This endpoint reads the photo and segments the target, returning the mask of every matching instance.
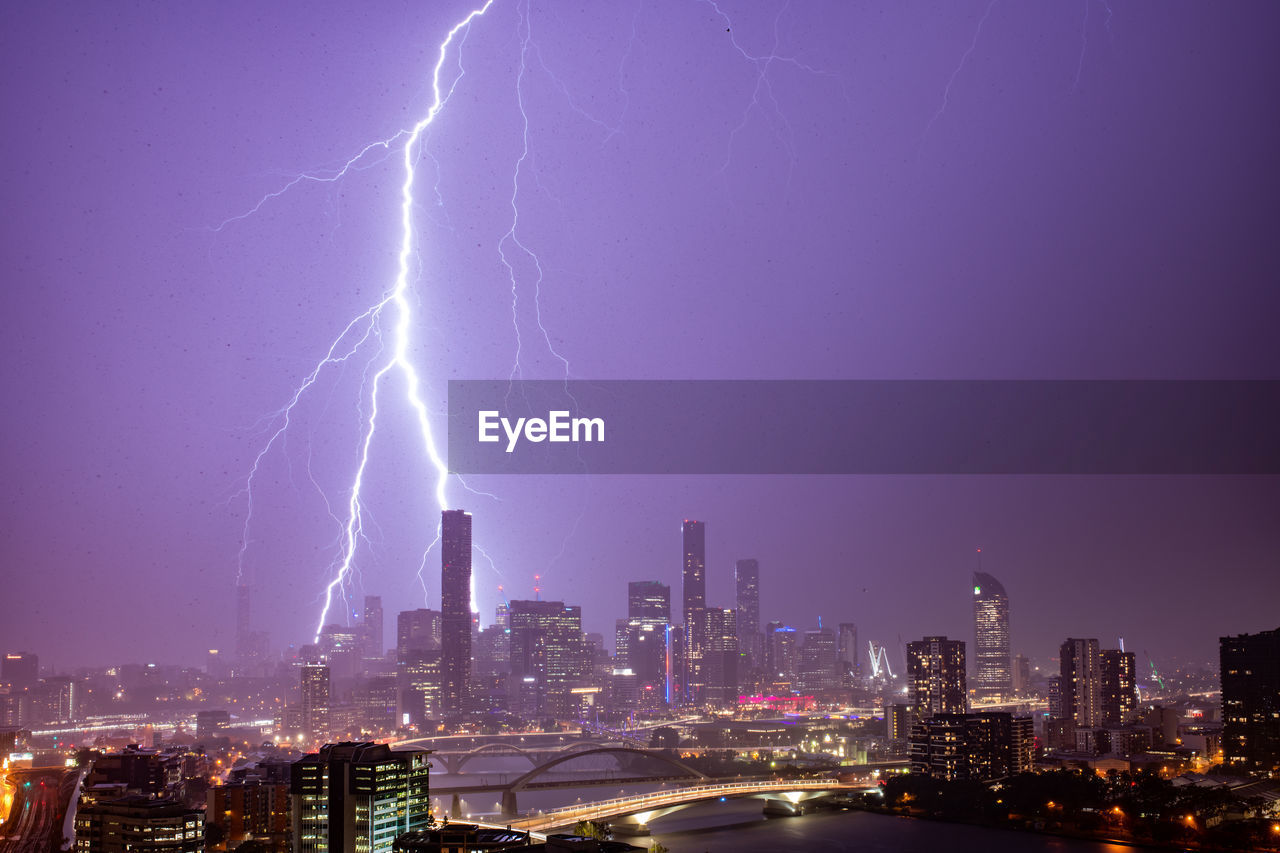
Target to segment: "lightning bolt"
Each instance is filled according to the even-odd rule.
[[[934,125],[945,113],[949,105],[952,88],[971,55],[976,49],[980,39],[983,28],[999,0],[990,0],[983,15],[979,20],[968,48],[964,52],[945,85],[942,97],[942,102],[927,124],[921,136],[921,145]]]
[[[495,0],[488,0],[455,23],[441,42],[431,76],[432,100],[424,116],[409,129],[402,129],[387,138],[370,143],[335,170],[301,174],[262,198],[250,209],[228,218],[209,230],[217,232],[255,215],[265,206],[303,183],[336,183],[376,152],[392,152],[398,145],[403,165],[403,180],[400,186],[400,238],[395,279],[380,299],[344,327],[285,403],[268,421],[275,425],[253,460],[239,493],[247,503],[242,539],[237,558],[237,583],[243,582],[254,514],[253,488],[265,458],[286,436],[300,403],[327,368],[343,364],[364,347],[371,337],[389,337],[389,344],[374,355],[369,370],[367,415],[363,413],[357,464],[348,493],[340,535],[341,552],[330,569],[331,578],[323,591],[323,602],[315,632],[317,642],[338,594],[343,592],[352,572],[357,547],[364,537],[368,515],[361,496],[377,429],[383,392],[393,372],[405,382],[405,400],[415,416],[425,455],[435,472],[434,497],[441,510],[449,509],[446,492],[449,475],[432,430],[428,410],[421,393],[422,382],[409,356],[414,310],[409,296],[417,252],[414,236],[415,183],[422,136],[440,114],[465,72],[461,64],[447,89],[441,86],[442,73],[452,45],[464,39],[473,21],[487,12]]]

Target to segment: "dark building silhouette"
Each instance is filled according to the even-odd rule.
[[[440,651],[442,644],[442,616],[440,611],[427,609],[417,609],[400,612],[397,617],[397,640],[396,649],[397,663],[406,663],[427,652]]]
[[[174,801],[150,798],[143,795],[132,795],[125,798],[88,805],[77,810],[75,818],[75,850],[79,853],[200,853],[204,848],[204,813]]]
[[[1280,773],[1280,628],[1275,630],[1220,638],[1220,670],[1224,727],[1222,743],[1225,763],[1255,772]]]
[[[975,571],[973,579],[974,633],[974,685],[976,701],[997,701],[1010,697],[1013,693],[1010,651],[1009,604],[1004,587],[990,574]]]
[[[944,636],[930,636],[907,644],[907,676],[911,709],[916,719],[920,720],[938,714],[964,714],[967,709],[965,642],[949,639]]]
[[[1094,639],[1084,639],[1068,638],[1060,647],[1060,710],[1062,718],[1071,720],[1077,729],[1096,727],[1102,725],[1101,695],[1102,691],[1101,658],[1098,641]]]
[[[0,661],[0,682],[7,682],[14,690],[21,690],[35,687],[39,680],[38,656],[30,653],[6,653]]]
[[[442,557],[442,585],[441,608],[442,618],[441,693],[444,716],[456,716],[468,711],[471,692],[472,625],[471,592],[472,516],[463,510],[447,510],[442,513],[441,553]]]
[[[384,615],[381,596],[365,595],[364,600],[364,606],[362,627],[363,631],[363,657],[371,659],[381,659],[386,651],[384,633]]]
[[[1101,724],[1109,726],[1127,725],[1133,722],[1136,715],[1137,698],[1135,674],[1135,657],[1133,653],[1116,650],[1102,650],[1099,659]]]
[[[705,674],[703,701],[718,707],[729,708],[737,706],[739,679],[738,664],[739,660],[738,635],[735,609],[708,608],[700,612],[706,621],[705,635],[706,639],[702,661]]]

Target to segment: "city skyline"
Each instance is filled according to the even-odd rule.
[[[322,623],[359,624],[365,595],[381,595],[385,610],[439,609],[438,467],[424,455],[419,412],[406,402],[406,370],[386,373],[359,501],[351,488],[374,398],[367,384],[404,335],[390,316],[347,358],[346,326],[403,283],[412,364],[435,436],[442,437],[447,379],[1280,378],[1274,335],[1275,127],[1280,16],[1265,2],[1214,11],[1136,1],[1105,15],[973,0],[941,11],[887,4],[601,6],[569,11],[497,1],[438,52],[471,6],[312,8],[303,27],[295,10],[240,3],[178,11],[57,6],[21,10],[4,27],[12,126],[32,129],[0,142],[16,174],[2,192],[11,218],[0,255],[12,298],[0,366],[6,396],[4,590],[16,606],[0,626],[0,649],[30,650],[58,666],[166,659],[199,664],[209,650],[308,642]],[[1280,484],[1275,477],[481,477],[448,481],[442,502],[477,518],[471,567],[484,619],[503,596],[580,605],[585,629],[612,638],[630,580],[684,581],[674,539],[680,518],[706,522],[705,604],[735,607],[737,560],[759,560],[761,622],[857,624],[861,638],[893,649],[918,636],[973,637],[966,591],[975,547],[1014,602],[1010,651],[1042,659],[1068,635],[1165,657],[1211,659],[1219,635],[1273,630]],[[432,103],[437,58],[443,107],[412,151],[399,147]],[[152,603],[145,619],[87,642],[85,627]],[[320,614],[339,566],[347,567],[343,613]],[[253,593],[247,626],[239,624],[238,586]],[[306,382],[336,339],[335,362]],[[403,206],[406,155],[415,177]]]

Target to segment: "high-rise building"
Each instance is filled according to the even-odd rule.
[[[760,631],[760,572],[758,559],[741,559],[736,562],[735,571],[736,601],[740,636],[757,635]]]
[[[796,629],[771,621],[766,632],[766,664],[768,680],[776,684],[794,685],[797,679],[798,657],[799,646]]]
[[[406,663],[425,652],[440,651],[442,644],[442,614],[438,611],[424,608],[400,612],[397,617],[397,635],[396,654],[398,663]]]
[[[1100,655],[1100,695],[1101,725],[1112,726],[1122,726],[1132,723],[1136,715],[1137,697],[1135,675],[1135,653],[1116,650],[1101,650]]]
[[[973,575],[973,598],[975,634],[974,659],[974,687],[977,701],[998,701],[1011,697],[1013,691],[1010,654],[1009,603],[1004,587],[990,574],[976,571]]]
[[[442,592],[441,601],[442,623],[442,648],[441,665],[443,709],[445,716],[456,716],[468,711],[471,692],[472,625],[471,594],[472,516],[463,510],[447,510],[442,513]]]
[[[1019,654],[1014,656],[1012,670],[1013,693],[1019,696],[1027,694],[1031,688],[1031,662],[1026,656]]]
[[[381,596],[366,595],[364,599],[363,626],[363,657],[370,659],[381,659],[386,651],[384,635],[384,616]]]
[[[1097,639],[1084,639],[1068,638],[1060,648],[1060,682],[1062,718],[1071,719],[1077,729],[1096,727],[1102,725],[1101,700],[1101,667],[1099,645]]]
[[[567,606],[561,601],[516,600],[510,602],[511,636],[511,660],[508,693],[514,712],[527,717],[552,717],[558,719],[574,719],[578,716],[571,690],[585,679],[588,664],[581,626],[581,611],[579,606]]]
[[[75,850],[79,853],[201,853],[204,848],[204,813],[178,802],[162,799],[152,799],[144,795],[132,795],[121,799],[82,806],[75,813]]]
[[[839,679],[842,686],[852,686],[856,681],[859,674],[859,651],[857,625],[853,623],[840,623],[838,627],[837,646],[837,667]]]
[[[1274,630],[1220,638],[1220,669],[1223,715],[1223,750],[1226,763],[1250,771],[1275,774],[1280,771],[1280,628]]]
[[[428,750],[391,750],[386,744],[366,743],[328,744],[292,764],[291,792],[293,796],[292,818],[295,853],[391,853],[394,839],[403,833],[427,829],[430,816]]]
[[[910,702],[915,719],[923,719],[938,714],[964,714],[967,710],[967,699],[965,645],[963,641],[949,640],[944,636],[928,636],[919,641],[909,643],[907,649],[907,674]]]
[[[706,621],[705,636],[706,640],[702,660],[705,677],[703,699],[705,703],[724,708],[736,707],[738,698],[739,675],[738,671],[739,651],[735,609],[707,608],[701,612]]]
[[[300,706],[303,729],[314,738],[327,736],[329,727],[330,687],[330,670],[328,666],[317,664],[305,664],[300,668],[301,684],[301,699]]]
[[[270,853],[290,853],[291,841],[291,808],[288,782],[272,782],[256,779],[234,781],[210,787],[206,795],[205,823],[220,827],[219,841],[210,844],[207,849],[218,852],[234,849],[249,840],[257,841]]]
[[[658,710],[670,702],[668,686],[670,625],[666,623],[641,622],[628,627],[627,648],[627,668],[634,674],[638,706],[644,710]]]
[[[837,645],[835,632],[830,628],[825,627],[805,631],[799,654],[798,671],[798,691],[803,694],[813,695],[829,692],[839,684],[837,670]]]
[[[0,682],[8,683],[14,690],[21,690],[35,687],[39,680],[38,656],[30,653],[6,653],[0,661]]]
[[[670,587],[657,581],[636,581],[628,583],[628,611],[627,615],[629,620],[642,619],[659,623],[671,621],[671,594]]]
[[[335,624],[324,625],[320,635],[319,644],[324,660],[328,664],[332,678],[344,681],[353,678],[359,669],[362,650],[361,632],[356,628]]]
[[[701,698],[697,694],[704,682],[701,672],[701,657],[704,641],[705,619],[694,613],[706,608],[705,547],[705,526],[703,522],[686,520],[682,524],[682,615],[684,626],[684,638],[682,660],[682,688],[686,702],[696,702]]]

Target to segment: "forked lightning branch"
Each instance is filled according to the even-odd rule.
[[[550,442],[555,443],[603,443],[605,439],[605,423],[603,418],[572,417],[568,410],[549,411],[547,418],[516,418],[514,423],[497,410],[480,410],[478,414],[478,442],[483,443],[498,443],[505,433],[506,444],[505,452],[512,453],[521,438],[532,443]]]

